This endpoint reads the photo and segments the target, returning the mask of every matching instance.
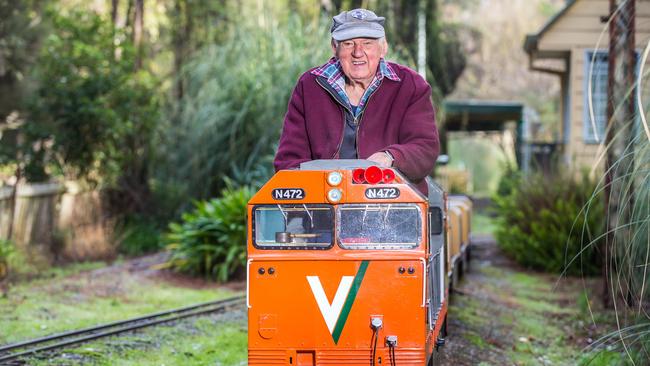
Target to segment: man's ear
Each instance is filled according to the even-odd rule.
[[[382,47],[381,57],[384,58],[385,58],[386,55],[388,50],[388,44],[386,40],[384,39]]]
[[[334,58],[335,57],[337,56],[337,50],[336,43],[334,39],[331,39],[331,46]]]

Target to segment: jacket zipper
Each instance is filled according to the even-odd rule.
[[[353,114],[351,110],[341,103],[335,95],[325,86],[321,82],[319,78],[316,78],[317,83],[331,95],[343,109],[348,110],[353,117],[354,124],[357,126],[355,133],[355,137],[357,158],[360,158],[359,147],[359,141],[358,137],[362,119],[368,104],[381,85],[384,79],[381,79],[379,84],[375,90],[368,98],[364,106],[364,108],[361,112],[358,117]],[[345,134],[345,127],[346,123],[345,118],[345,111],[343,113],[343,122],[341,134],[341,139],[333,156],[332,155],[332,160],[338,154],[343,142]]]
[[[343,105],[333,93],[325,86],[321,82],[319,78],[316,78],[317,83],[325,90],[330,94],[337,103],[343,107],[342,120],[341,138],[334,153],[330,159],[334,159],[338,155],[344,139],[345,135],[345,128],[346,124],[345,117],[345,110],[349,111],[351,115],[353,115],[351,110],[348,109],[347,106]],[[354,117],[354,120],[356,124],[356,117]],[[357,130],[358,132],[358,127]]]
[[[375,90],[368,98],[364,106],[364,107],[359,116],[359,120],[355,134],[356,149],[357,157],[358,158],[360,159],[359,144],[360,146],[358,137],[359,135],[359,131],[361,127],[361,122],[365,113],[365,109],[366,109],[371,99],[377,91],[381,85],[383,81],[383,77]],[[355,116],[355,123],[357,122],[357,118]]]

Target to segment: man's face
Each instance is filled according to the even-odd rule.
[[[365,38],[356,38],[339,42],[338,47],[333,46],[333,50],[336,56],[339,60],[344,73],[348,78],[354,81],[365,81],[372,80],[377,70],[380,59],[385,56],[387,49],[385,40]]]

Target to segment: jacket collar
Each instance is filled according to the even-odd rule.
[[[310,74],[326,78],[329,84],[333,85],[337,83],[339,79],[344,77],[340,62],[336,57],[332,57],[328,62],[323,65],[312,70]],[[393,81],[399,82],[401,80],[390,65],[382,58],[380,61],[378,69],[375,77],[378,79],[385,77]]]

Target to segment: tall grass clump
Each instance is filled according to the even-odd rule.
[[[630,154],[634,157],[632,166],[626,166],[622,175],[625,182],[618,194],[622,199],[617,204],[618,209],[616,214],[619,218],[618,225],[611,230],[608,258],[608,270],[605,275],[609,277],[609,293],[615,312],[616,328],[610,329],[588,348],[581,365],[598,365],[600,360],[612,358],[621,364],[646,365],[650,356],[650,280],[650,138],[639,128],[633,139],[627,147],[624,156]],[[621,169],[620,160],[611,165],[611,170]],[[603,178],[599,188],[604,190],[607,181]]]
[[[600,264],[595,245],[603,231],[604,214],[602,203],[599,207],[593,197],[596,184],[585,175],[577,179],[573,175],[560,173],[550,176],[539,173],[534,173],[521,177],[508,177],[508,189],[501,189],[506,194],[495,196],[497,219],[496,240],[506,254],[525,267],[554,273],[581,274],[591,275],[599,272]],[[582,209],[590,200],[595,203],[590,210]]]
[[[269,21],[262,25],[253,22],[259,18],[255,16],[236,22],[236,27],[230,30],[230,37],[222,44],[208,46],[199,51],[185,67],[183,72],[184,96],[172,106],[175,117],[163,124],[160,156],[163,161],[159,179],[179,197],[205,198],[217,195],[224,186],[224,176],[243,184],[266,181],[273,172],[272,157],[281,129],[289,97],[300,74],[327,61],[331,54],[326,24],[303,24],[298,17],[291,17],[283,23]]]

